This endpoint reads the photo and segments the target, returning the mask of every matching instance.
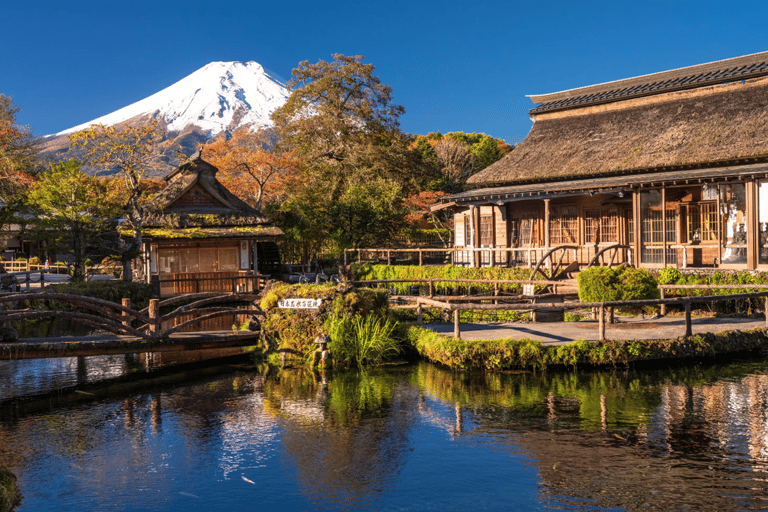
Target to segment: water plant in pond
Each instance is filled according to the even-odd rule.
[[[16,477],[8,470],[0,465],[0,512],[11,512],[21,501],[21,496],[16,483]]]
[[[363,315],[356,315],[352,317],[330,317],[326,324],[328,333],[331,339],[330,348],[333,361],[340,364],[361,366],[367,363],[380,363],[395,356],[400,353],[400,348],[395,336],[398,323],[387,317],[383,317],[373,313]]]

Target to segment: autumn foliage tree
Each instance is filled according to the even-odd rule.
[[[126,193],[123,211],[134,233],[134,240],[130,251],[125,252],[124,279],[132,280],[131,266],[128,262],[129,257],[138,255],[142,245],[141,229],[147,214],[141,198],[145,187],[141,185],[152,163],[154,149],[164,138],[165,133],[156,120],[145,125],[120,127],[96,125],[70,135],[70,142],[72,147],[84,149],[84,161],[91,166],[108,170],[117,170],[119,176],[124,181]],[[139,264],[138,269],[143,268]]]
[[[205,159],[219,169],[221,178],[231,191],[260,211],[265,202],[273,202],[284,193],[284,187],[290,180],[297,168],[297,162],[292,153],[272,150],[268,134],[258,131],[251,131],[249,127],[242,127],[234,132],[230,138],[221,137],[204,146]]]
[[[20,126],[16,123],[16,115],[19,109],[8,96],[0,94],[0,204],[0,225],[6,225],[22,201],[24,193],[34,180],[33,173],[36,163],[36,147],[37,141],[28,128]]]

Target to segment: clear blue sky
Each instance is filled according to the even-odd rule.
[[[11,96],[21,108],[18,120],[39,135],[57,132],[108,113],[155,93],[212,61],[254,60],[286,79],[301,60],[331,59],[331,54],[364,55],[383,82],[393,88],[395,101],[406,108],[400,124],[405,132],[425,134],[431,131],[483,132],[517,144],[532,127],[527,112],[533,105],[525,95],[551,92],[768,50],[768,2],[729,1],[593,2],[574,0],[565,2],[463,1],[424,2],[411,1],[368,2],[340,0],[329,2],[194,1],[40,0],[27,2],[6,2],[2,10],[5,19],[0,36],[0,92]]]

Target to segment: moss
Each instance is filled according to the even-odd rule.
[[[768,351],[768,334],[762,329],[747,331],[732,331],[666,340],[611,340],[603,342],[576,341],[567,344],[544,346],[538,341],[527,339],[505,339],[470,341],[453,339],[420,327],[410,327],[407,332],[407,339],[422,357],[429,361],[447,366],[454,369],[482,369],[494,371],[543,369],[548,367],[605,366],[627,365],[640,362],[669,359],[711,358],[721,354],[761,351]]]
[[[9,512],[21,503],[21,495],[16,482],[16,477],[10,471],[3,467],[0,467],[0,512]]]

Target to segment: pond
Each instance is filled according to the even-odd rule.
[[[768,508],[768,363],[753,360],[661,370],[499,374],[454,373],[426,363],[355,372],[326,372],[258,367],[243,363],[213,366],[155,377],[145,355],[124,357],[0,362],[0,462],[18,475],[24,498],[19,511],[64,510],[149,510],[158,511],[363,509],[368,510],[715,510],[755,510]],[[147,379],[116,385],[111,376],[144,366]],[[84,381],[89,387],[58,394],[56,388]]]

